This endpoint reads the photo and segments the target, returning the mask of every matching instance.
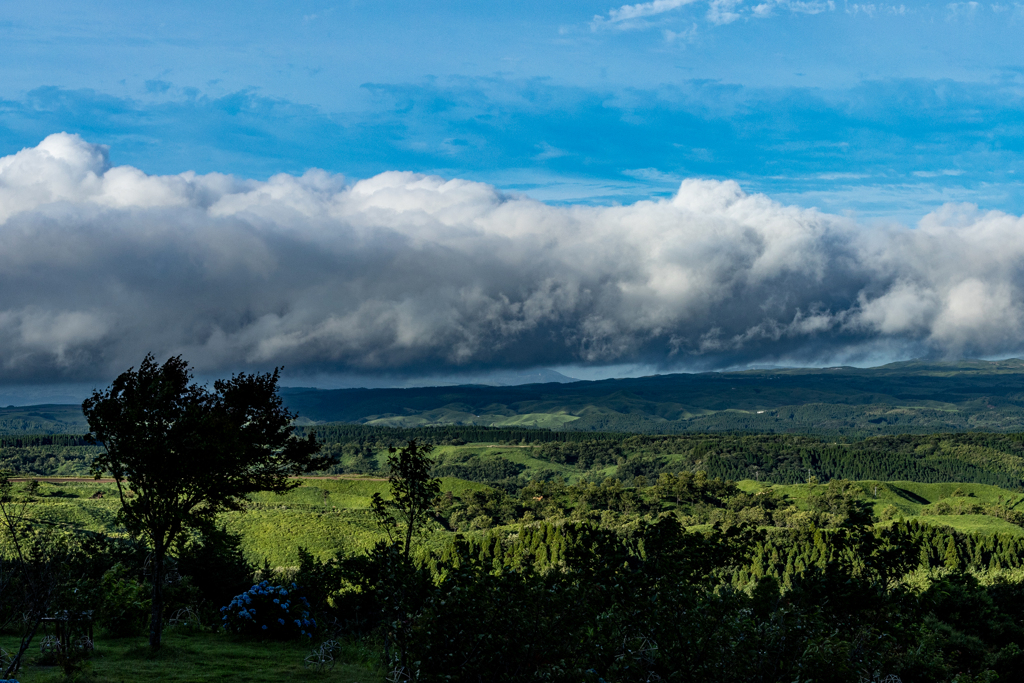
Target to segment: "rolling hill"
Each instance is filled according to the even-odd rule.
[[[659,375],[637,378],[569,382],[555,372],[536,376],[559,381],[511,386],[464,385],[411,388],[326,390],[285,386],[280,392],[287,406],[300,415],[299,425],[338,422],[398,427],[415,427],[446,424],[512,427],[535,427],[559,430],[663,434],[732,431],[862,437],[893,434],[976,431],[1003,432],[1024,431],[1024,360],[1013,359],[998,361],[968,361],[953,363],[903,362],[872,368],[782,369]],[[79,405],[41,405],[0,408],[0,434],[81,434],[87,430]]]
[[[1011,359],[1000,361],[970,361],[955,363],[899,362],[875,368],[775,369],[737,372],[659,375],[637,378],[495,387],[476,386],[329,390],[286,388],[281,391],[287,405],[299,413],[305,423],[340,422],[402,427],[448,424],[504,426],[533,426],[564,430],[663,433],[727,431],[863,436],[887,434],[968,431],[1024,431],[1024,360]]]

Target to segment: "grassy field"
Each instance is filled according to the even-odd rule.
[[[485,457],[500,457],[522,465],[526,467],[522,476],[529,479],[543,472],[551,472],[571,482],[576,481],[585,476],[585,472],[572,465],[557,463],[533,457],[534,447],[521,447],[490,443],[475,443],[462,446],[440,446],[435,449],[434,456],[439,459],[448,455],[457,454],[461,456],[471,455]]]
[[[302,486],[285,494],[259,493],[250,497],[251,508],[243,512],[222,513],[220,520],[230,531],[241,535],[243,552],[250,563],[260,564],[267,560],[275,567],[297,565],[299,547],[309,550],[318,559],[360,552],[370,548],[381,537],[369,512],[371,496],[376,492],[388,498],[388,483],[380,478],[336,479],[302,479]],[[52,524],[91,531],[109,531],[115,528],[115,517],[119,504],[115,487],[112,483],[67,481],[58,483],[41,482],[38,497],[26,507],[25,515]],[[442,478],[442,492],[449,491],[463,495],[470,491],[488,489],[485,485],[453,478]]]
[[[285,494],[259,493],[250,497],[249,510],[222,514],[221,521],[231,531],[241,535],[243,552],[250,563],[286,567],[297,565],[299,548],[304,548],[320,559],[366,551],[381,537],[368,509],[374,492],[387,496],[387,481],[375,477],[352,478],[303,478],[301,486]],[[1024,536],[1024,529],[996,517],[980,514],[922,514],[927,506],[942,501],[954,503],[965,500],[982,505],[1001,504],[1024,509],[1024,495],[989,485],[964,483],[930,484],[902,481],[857,481],[865,499],[872,504],[876,516],[892,505],[904,519],[913,517],[924,523],[949,526],[965,532],[1002,533]],[[38,498],[26,508],[26,515],[49,523],[93,531],[112,531],[118,504],[115,487],[107,482],[67,482],[40,484]],[[583,475],[575,468],[534,459],[529,448],[475,444],[468,446],[438,448],[439,454],[454,451],[500,456],[529,467],[527,471],[549,469],[573,481]],[[773,486],[802,508],[806,506],[811,487],[805,484]],[[461,494],[489,488],[483,484],[444,477],[441,490]],[[755,491],[769,486],[752,480],[741,480],[737,485],[745,491]],[[612,474],[614,465],[605,473]]]
[[[135,683],[142,680],[151,683],[249,683],[255,681],[320,681],[334,683],[373,683],[383,680],[383,676],[367,663],[367,655],[352,646],[344,646],[333,669],[319,674],[305,668],[304,661],[312,646],[307,643],[255,642],[223,633],[205,633],[185,634],[167,630],[161,650],[155,654],[151,653],[145,638],[97,639],[95,652],[88,660],[77,681],[102,683]],[[66,680],[58,667],[41,665],[37,638],[25,665],[16,677],[22,683],[55,683]],[[16,638],[0,636],[0,645],[9,652],[17,647]]]
[[[947,526],[966,532],[989,533],[1001,533],[1024,536],[1024,529],[999,518],[981,514],[953,515],[939,515],[921,514],[926,506],[942,501],[955,501],[963,497],[953,495],[957,490],[981,505],[1006,504],[1013,508],[1015,503],[1024,506],[1024,495],[991,485],[964,483],[938,483],[934,484],[902,481],[883,482],[875,481],[861,481],[855,483],[862,489],[864,499],[872,503],[876,517],[889,505],[895,506],[904,518],[914,518],[923,523]],[[787,495],[800,507],[805,506],[812,487],[805,484],[771,486],[751,480],[743,480],[737,483],[741,490],[752,492],[770,487]]]

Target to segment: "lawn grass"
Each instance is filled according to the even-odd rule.
[[[139,681],[158,683],[250,683],[256,681],[319,681],[335,683],[375,683],[383,680],[383,676],[367,663],[368,656],[353,645],[345,645],[332,671],[319,674],[306,669],[303,662],[312,645],[305,642],[259,642],[224,633],[182,633],[166,630],[160,651],[152,654],[144,637],[116,639],[97,638],[95,651],[76,680],[84,682],[109,683],[135,683]],[[66,680],[57,666],[41,666],[37,638],[24,666],[17,676],[20,683],[55,683]],[[9,651],[16,646],[16,638],[0,636],[0,644]]]

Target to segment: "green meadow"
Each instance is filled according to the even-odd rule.
[[[219,521],[229,530],[239,535],[246,559],[253,564],[285,567],[297,564],[300,547],[322,560],[366,551],[382,537],[368,510],[373,493],[388,497],[388,483],[383,478],[346,476],[337,478],[302,478],[298,487],[285,494],[261,493],[250,496],[243,511],[223,513]],[[883,518],[887,508],[894,507],[897,515],[876,523],[883,526],[897,519],[914,519],[927,524],[951,527],[959,531],[1024,536],[1024,528],[985,513],[934,514],[935,504],[984,506],[1002,505],[1010,509],[1024,508],[1024,494],[992,485],[972,483],[930,483],[867,480],[854,482],[877,518]],[[117,493],[114,484],[100,482],[60,481],[41,482],[26,515],[49,524],[101,532],[116,531]],[[584,476],[577,469],[534,458],[531,449],[488,444],[439,447],[437,456],[451,455],[501,457],[529,468],[524,472],[552,470],[571,482]],[[737,486],[748,493],[771,489],[788,497],[799,509],[807,509],[811,484],[768,484],[751,480],[739,480]],[[446,477],[442,479],[442,491],[464,498],[494,490],[485,484]],[[615,465],[599,471],[614,476]],[[443,536],[445,532],[438,526],[433,530]]]

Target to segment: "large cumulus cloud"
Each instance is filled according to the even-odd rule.
[[[65,133],[0,160],[0,382],[100,379],[136,363],[147,352],[185,355],[201,373],[286,365],[291,371],[411,374],[574,363],[640,362],[711,367],[758,361],[820,362],[889,350],[900,354],[952,356],[1010,354],[1020,350],[1024,311],[1024,223],[1019,217],[957,205],[927,215],[917,227],[866,228],[846,218],[780,204],[763,195],[746,195],[735,182],[685,180],[673,198],[612,207],[550,206],[473,182],[391,171],[356,183],[319,171],[258,181],[217,174],[150,176],[132,167],[110,167],[106,149]]]

